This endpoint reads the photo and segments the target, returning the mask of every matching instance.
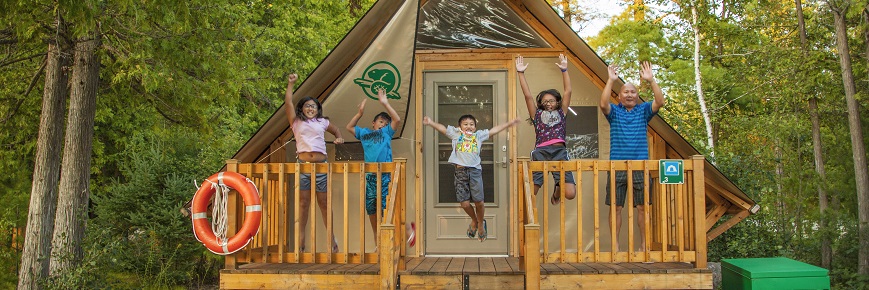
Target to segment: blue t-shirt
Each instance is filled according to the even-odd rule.
[[[391,125],[388,124],[380,129],[374,130],[357,126],[355,128],[355,137],[361,142],[363,149],[365,162],[393,162],[391,144],[391,140],[395,132]]]
[[[622,104],[610,104],[610,114],[605,116],[610,124],[610,160],[647,160],[649,155],[648,151],[647,128],[648,122],[657,114],[652,109],[652,101],[637,105],[630,112]]]

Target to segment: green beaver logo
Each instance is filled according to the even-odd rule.
[[[401,81],[398,69],[391,63],[387,61],[379,61],[372,64],[366,68],[361,78],[357,78],[353,81],[361,87],[368,97],[372,99],[377,100],[378,89],[383,89],[387,94],[387,99],[399,99],[401,98],[397,91],[399,89]]]

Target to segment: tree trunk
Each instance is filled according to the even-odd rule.
[[[81,39],[75,46],[75,51],[69,113],[66,133],[58,198],[58,206],[53,239],[51,261],[51,275],[54,276],[75,268],[82,258],[81,243],[86,225],[89,194],[90,169],[94,129],[95,105],[99,79],[99,60],[95,52],[101,43],[98,31],[88,35],[89,39]]]
[[[70,45],[65,41],[66,25],[58,13],[55,24],[57,30],[49,42],[45,70],[45,78],[43,98],[32,182],[31,194],[26,228],[24,245],[19,272],[18,289],[39,289],[38,281],[49,277],[49,261],[57,198],[57,188],[60,171],[60,152],[61,152],[65,104],[67,96],[67,84],[68,80],[67,69],[69,62]]]
[[[869,275],[869,173],[867,167],[866,157],[858,105],[855,98],[856,91],[849,52],[845,14],[848,5],[844,7],[831,7],[835,23],[837,41],[837,46],[845,91],[845,99],[847,104],[849,125],[852,147],[852,154],[854,162],[856,187],[857,191],[858,213],[859,226],[858,230],[859,238],[858,275]]]
[[[692,28],[694,35],[694,54],[695,88],[706,128],[708,147],[709,145],[709,153],[714,161],[714,139],[712,130],[711,119],[706,104],[704,94],[702,88],[702,77],[700,69],[700,36],[699,29],[697,5],[695,1],[691,1],[692,23]]]
[[[832,252],[831,239],[828,232],[829,228],[829,218],[827,212],[829,199],[825,190],[826,180],[826,175],[823,154],[818,108],[816,95],[809,99],[809,112],[812,125],[812,134],[813,154],[816,173],[818,174],[817,190],[818,194],[820,218],[819,223],[819,231],[821,234],[821,243],[820,247],[821,257],[821,266],[827,269],[831,269],[832,265]],[[807,55],[807,36],[801,0],[795,0],[795,5],[797,16],[801,49],[804,57]]]

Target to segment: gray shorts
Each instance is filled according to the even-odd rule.
[[[327,183],[328,175],[324,173],[315,173],[316,181],[316,192],[327,192]],[[311,188],[310,173],[300,173],[300,190],[310,190]],[[317,162],[307,162],[297,159],[297,163],[319,163]],[[321,163],[326,163],[325,161]]]
[[[531,152],[531,161],[568,161],[569,157],[565,146],[559,146],[550,145],[536,148]],[[533,172],[533,181],[535,185],[542,186],[544,182],[542,172]],[[571,170],[565,173],[565,182],[569,184],[576,184]],[[560,182],[560,172],[550,172],[555,180],[555,186],[558,186]]]
[[[474,167],[468,167],[456,166],[455,175],[455,184],[457,201],[462,202],[467,201],[480,202],[484,202],[484,193],[482,177],[482,170]]]
[[[633,188],[632,192],[633,196],[633,203],[634,207],[643,204],[644,198],[643,188],[644,184],[644,171],[633,171]],[[616,192],[616,202],[617,206],[624,206],[627,192],[627,171],[616,171],[616,184],[615,188]],[[606,187],[607,193],[605,201],[606,205],[611,205],[611,199],[610,195],[611,189],[610,176],[608,172],[607,177],[607,183]],[[651,205],[652,193],[652,187],[650,187],[649,192],[650,201],[647,203]]]

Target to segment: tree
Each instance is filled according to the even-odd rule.
[[[93,141],[97,91],[99,84],[99,73],[100,61],[96,53],[101,41],[101,35],[97,28],[77,41],[75,45],[74,62],[71,83],[70,105],[66,133],[60,181],[58,193],[58,204],[53,237],[50,271],[52,276],[74,269],[82,258],[81,242],[84,238],[87,219],[90,190],[91,158]]]
[[[576,31],[580,31],[593,20],[601,18],[602,16],[599,11],[592,6],[586,5],[581,1],[575,0],[547,0],[547,2],[552,8],[561,13],[562,19],[572,27]]]
[[[18,289],[38,289],[40,280],[47,278],[49,273],[49,258],[51,251],[51,235],[54,225],[58,180],[60,172],[60,158],[64,108],[67,95],[67,69],[69,61],[70,45],[66,39],[67,31],[65,22],[60,13],[56,11],[54,26],[55,32],[48,42],[48,54],[45,67],[45,81],[37,147],[32,182],[31,197],[25,236],[24,250],[21,259]]]
[[[840,1],[829,0],[827,2],[833,15],[836,32],[836,43],[838,50],[843,86],[845,90],[845,99],[848,110],[848,120],[851,137],[851,143],[856,186],[859,228],[858,226],[860,247],[858,257],[858,273],[862,275],[869,275],[869,171],[867,167],[865,146],[863,142],[862,127],[859,112],[859,107],[855,97],[856,93],[849,48],[846,15],[851,1]]]

